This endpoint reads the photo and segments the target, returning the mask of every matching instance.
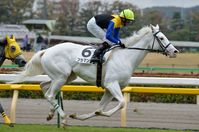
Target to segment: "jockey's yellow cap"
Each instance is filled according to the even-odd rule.
[[[122,18],[124,18],[130,20],[134,20],[134,12],[133,11],[129,9],[126,9],[122,11],[121,12],[119,16]]]

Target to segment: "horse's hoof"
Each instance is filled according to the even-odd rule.
[[[15,124],[11,123],[7,125],[10,127],[14,127],[14,125]]]
[[[53,117],[53,115],[47,115],[49,116],[45,119],[48,121],[50,121]]]
[[[61,124],[61,127],[64,128],[68,127],[67,126],[67,120],[65,119],[64,118]]]
[[[94,113],[98,116],[102,116],[109,117],[111,116],[106,113],[101,111],[97,111]]]
[[[75,119],[77,117],[76,113],[74,114],[69,115],[70,118]]]
[[[100,111],[96,111],[95,114],[97,115],[101,115],[101,112]]]
[[[67,127],[67,124],[65,124],[61,123],[61,128],[65,128],[64,129]]]

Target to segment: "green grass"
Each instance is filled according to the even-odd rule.
[[[57,126],[55,125],[18,125],[18,124],[11,128],[5,125],[1,124],[0,125],[0,132],[182,132],[182,130],[171,130],[153,129],[147,129],[129,128],[112,128],[94,127],[85,127],[73,126],[69,126],[64,129],[65,128],[57,128]],[[187,130],[186,132],[192,132]]]

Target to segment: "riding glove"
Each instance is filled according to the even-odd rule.
[[[121,48],[125,48],[125,45],[123,43],[122,44],[120,40],[119,43],[117,44],[119,44]]]

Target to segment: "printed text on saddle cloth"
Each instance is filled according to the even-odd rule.
[[[93,54],[95,50],[95,49],[91,47],[86,47],[88,48],[85,48],[82,50],[83,51],[79,53],[76,59],[77,62],[86,64],[90,64],[90,60],[93,55]]]

